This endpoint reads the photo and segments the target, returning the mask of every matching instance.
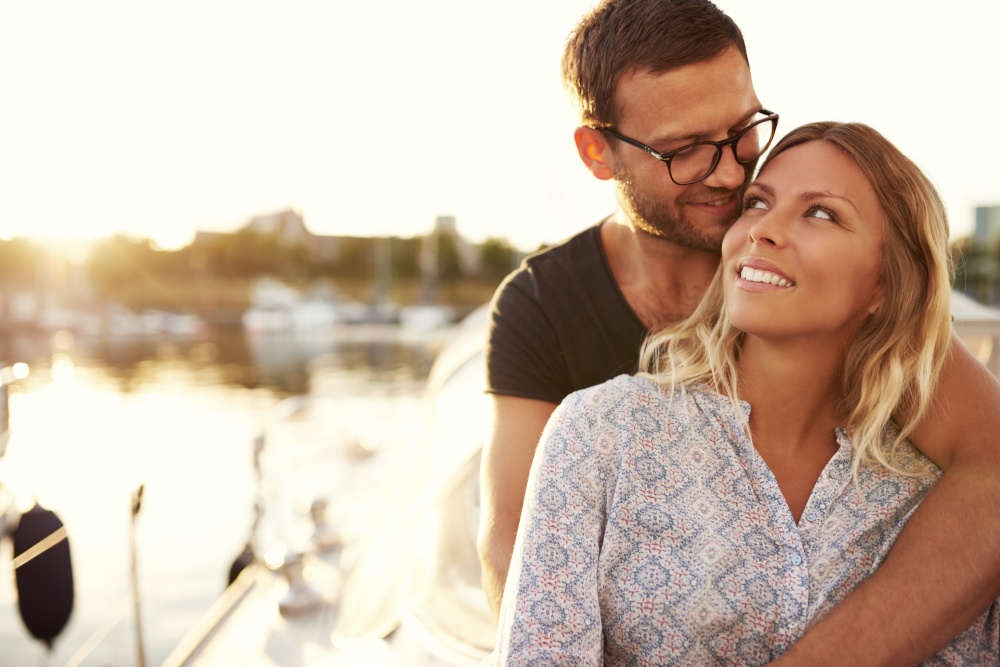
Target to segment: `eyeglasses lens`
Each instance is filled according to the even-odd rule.
[[[757,159],[767,149],[774,132],[775,124],[773,120],[767,120],[753,125],[741,136],[735,147],[737,157],[740,162],[747,163]]]
[[[690,183],[701,179],[711,172],[716,162],[717,147],[707,144],[697,144],[689,147],[675,154],[671,159],[670,163],[671,177],[678,183]]]

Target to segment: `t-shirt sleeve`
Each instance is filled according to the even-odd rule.
[[[497,664],[510,665],[536,664],[577,666],[602,664],[602,629],[598,590],[598,567],[604,522],[603,489],[597,473],[601,459],[594,450],[594,439],[587,408],[580,392],[571,396],[557,408],[545,430],[530,473],[523,512],[503,600],[497,636]]]
[[[566,363],[557,334],[538,296],[531,267],[524,266],[504,281],[498,289],[491,303],[486,356],[487,393],[542,400],[557,404],[574,389],[568,385]]]

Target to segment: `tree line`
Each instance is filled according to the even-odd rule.
[[[228,283],[246,284],[258,277],[269,276],[297,285],[320,279],[336,281],[374,282],[376,278],[399,282],[419,282],[428,276],[442,286],[470,281],[498,284],[525,256],[503,238],[491,238],[471,248],[463,262],[459,240],[454,234],[440,233],[436,240],[436,260],[433,267],[422,266],[427,260],[422,238],[338,237],[334,253],[318,254],[302,243],[288,242],[271,233],[261,233],[245,229],[232,234],[209,235],[181,249],[160,250],[151,240],[120,234],[95,241],[82,261],[78,260],[74,275],[83,274],[97,298],[135,304],[141,292],[197,291],[207,285],[218,291],[219,286]],[[32,287],[47,279],[51,284],[52,267],[69,260],[54,255],[53,248],[23,237],[0,241],[0,283],[4,286]],[[65,269],[55,272],[68,275]]]

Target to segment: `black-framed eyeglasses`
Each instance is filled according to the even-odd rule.
[[[746,165],[754,162],[766,151],[774,137],[779,115],[762,108],[748,126],[730,138],[722,141],[705,141],[689,144],[672,151],[660,153],[643,143],[602,127],[602,131],[624,142],[644,150],[652,156],[666,164],[671,179],[678,185],[688,185],[705,179],[713,172],[718,164],[724,147],[728,145],[732,146],[735,158],[741,164]]]

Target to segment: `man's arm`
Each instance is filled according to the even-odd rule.
[[[950,354],[938,384],[931,413],[919,425],[912,439],[915,445],[945,472],[911,517],[881,567],[773,665],[914,665],[930,658],[970,625],[1000,593],[1000,385],[954,335]]]
[[[527,481],[535,451],[544,427],[557,404],[544,401],[495,394],[492,398],[493,409],[491,429],[483,451],[481,469],[481,518],[478,543],[478,548],[483,570],[483,584],[493,615],[498,618],[504,589],[520,518]]]

